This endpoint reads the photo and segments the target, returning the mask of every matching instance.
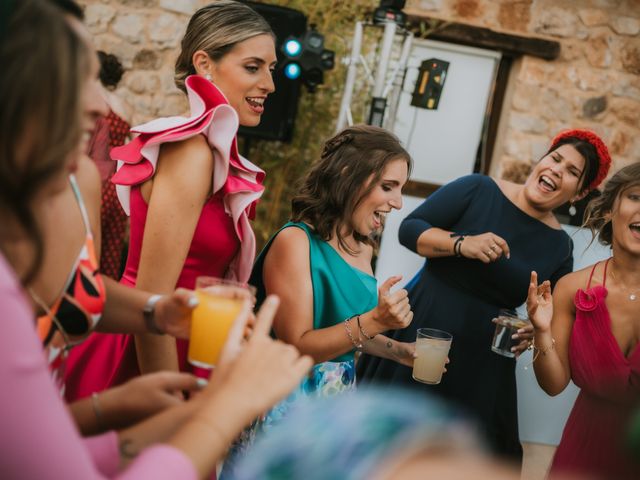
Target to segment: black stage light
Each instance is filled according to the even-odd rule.
[[[276,35],[276,51],[278,62],[273,78],[276,90],[268,96],[265,102],[265,109],[259,125],[255,127],[240,127],[239,132],[244,137],[272,140],[289,141],[292,137],[302,82],[301,77],[302,72],[299,64],[295,62],[290,62],[285,49],[289,52],[295,54],[295,43],[288,44],[289,40],[300,38],[307,31],[307,18],[302,12],[289,8],[261,3],[245,1],[245,3],[255,10],[265,18]]]
[[[302,37],[298,39],[294,37],[289,38],[285,43],[282,50],[288,60],[287,67],[292,69],[291,65],[298,64],[301,70],[301,78],[307,89],[311,92],[315,91],[316,87],[324,82],[324,71],[333,69],[335,64],[335,52],[324,48],[324,36],[315,29],[315,25],[312,24]]]
[[[406,0],[381,0],[379,6],[375,10],[373,16],[373,22],[376,24],[381,24],[390,21],[394,22],[401,26],[405,26],[407,19],[407,15],[401,10],[405,7]]]

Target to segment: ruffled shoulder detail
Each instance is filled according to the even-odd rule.
[[[239,124],[238,115],[218,88],[204,77],[192,74],[185,82],[191,113],[189,117],[176,116],[157,119],[131,129],[139,135],[126,145],[112,149],[111,156],[118,164],[118,168],[112,179],[124,210],[130,215],[130,187],[143,183],[155,174],[160,148],[163,143],[181,141],[202,133],[206,138],[214,156],[213,194],[222,192],[226,212],[233,218],[235,229],[241,244],[239,254],[231,263],[229,277],[244,282],[248,280],[255,255],[255,236],[249,222],[255,215],[256,204],[263,192],[264,171],[239,155],[236,136]]]
[[[608,293],[607,288],[601,285],[597,285],[586,290],[578,289],[575,295],[574,302],[577,309],[586,312],[595,310],[597,306],[604,302]]]

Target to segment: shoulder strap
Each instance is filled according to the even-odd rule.
[[[590,273],[587,286],[587,291],[590,287],[591,283],[596,267],[602,262],[598,261],[593,266]],[[604,275],[602,284],[603,288],[605,286],[606,278],[606,272],[608,264],[611,258],[610,258],[605,261],[604,270]]]
[[[70,174],[69,179],[73,192],[78,204],[80,210],[87,234],[87,236],[92,238],[92,233],[91,226],[84,202],[76,179],[74,174]]]
[[[606,286],[607,268],[612,257],[609,257],[606,261],[604,267],[603,278],[602,282],[602,286],[604,287]]]

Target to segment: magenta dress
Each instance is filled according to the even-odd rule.
[[[590,286],[595,266],[591,273],[586,290],[579,289],[575,294],[576,317],[570,338],[569,355],[572,379],[581,389],[566,425],[551,468],[552,475],[558,473],[586,474],[591,478],[640,479],[640,463],[635,462],[625,450],[625,441],[632,411],[640,399],[640,349],[637,345],[626,358],[611,331],[611,321],[606,302],[607,291],[605,286],[607,261],[605,265],[602,285]]]
[[[239,155],[235,137],[238,126],[237,114],[214,85],[202,77],[195,75],[187,79],[186,83],[192,113],[191,117],[173,117],[158,119],[132,130],[140,135],[128,144],[112,150],[112,157],[119,161],[119,171],[113,176],[124,210],[130,214],[131,229],[129,252],[122,283],[135,287],[148,207],[141,194],[140,185],[154,175],[160,144],[170,141],[178,141],[200,134],[206,137],[214,154],[213,191],[202,209],[183,268],[175,287],[194,288],[196,277],[203,275],[224,277],[244,282],[248,280],[255,255],[255,237],[249,222],[255,211],[255,205],[263,190],[264,172]],[[71,401],[122,383],[139,374],[133,338],[129,335],[97,333],[71,351],[66,370],[66,399]],[[192,371],[186,361],[187,342],[178,340],[178,352],[181,371]]]

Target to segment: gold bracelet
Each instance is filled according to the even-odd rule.
[[[92,401],[92,405],[95,417],[99,428],[105,429],[102,409],[101,409],[97,392],[93,392],[91,396]]]
[[[357,315],[357,323],[359,331],[365,338],[367,340],[372,340],[376,337],[375,333],[373,336],[369,336],[365,331],[361,325],[360,319],[360,315]]]
[[[551,339],[551,343],[550,345],[546,347],[541,349],[536,346],[534,340],[532,343],[533,348],[534,352],[532,363],[538,358],[539,354],[542,354],[544,357],[550,351],[555,349],[555,346],[556,342],[554,338]]]

